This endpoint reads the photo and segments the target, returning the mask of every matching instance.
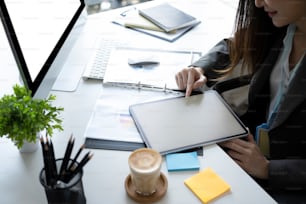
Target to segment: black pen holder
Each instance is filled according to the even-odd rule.
[[[48,186],[45,172],[45,168],[43,168],[40,173],[39,176],[40,183],[43,185],[47,198],[48,202],[48,204],[86,204],[86,200],[83,187],[82,181],[83,171],[81,171],[74,176],[73,177],[70,181],[66,183],[61,181],[57,181],[54,185],[49,185]],[[58,168],[61,164],[63,159],[57,159],[56,162]]]

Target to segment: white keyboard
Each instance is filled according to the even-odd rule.
[[[119,40],[115,39],[101,39],[98,48],[93,55],[89,61],[82,75],[83,79],[94,79],[103,80],[107,65],[112,49],[119,47],[127,46],[128,44],[127,42],[123,42]]]

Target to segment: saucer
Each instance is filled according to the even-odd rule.
[[[137,193],[136,194],[136,190],[132,183],[131,177],[130,173],[126,178],[125,183],[125,188],[130,198],[137,202],[142,203],[150,203],[155,202],[161,199],[165,194],[167,190],[168,184],[168,182],[166,177],[161,171],[160,177],[157,183],[157,187],[156,192],[151,195],[147,196],[142,196]]]

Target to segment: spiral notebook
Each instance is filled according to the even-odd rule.
[[[143,140],[147,146],[156,150],[162,154],[166,154],[192,148],[219,142],[235,138],[244,137],[249,133],[245,126],[216,91],[212,90],[208,90],[201,94],[194,95],[187,98],[185,97],[177,97],[163,100],[159,100],[131,105],[129,108],[130,113]]]

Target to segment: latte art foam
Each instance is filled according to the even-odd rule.
[[[135,170],[145,172],[149,172],[154,171],[158,168],[159,168],[161,160],[160,157],[160,155],[155,153],[156,152],[147,151],[140,151],[136,154],[132,155],[130,158],[130,164]]]

